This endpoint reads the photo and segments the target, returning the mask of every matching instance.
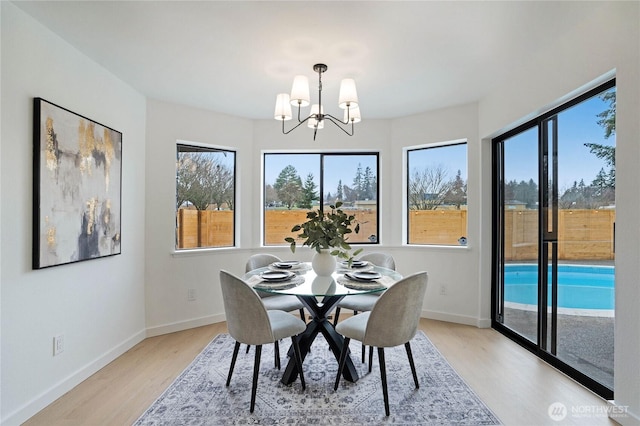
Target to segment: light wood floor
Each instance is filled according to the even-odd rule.
[[[548,407],[555,402],[562,402],[571,413],[572,407],[603,407],[606,402],[492,329],[479,329],[474,327],[423,319],[419,325],[444,356],[482,400],[489,406],[505,425],[553,425],[557,424],[596,425],[615,425],[616,423],[603,416],[574,417],[570,414],[559,424],[548,416]],[[27,421],[24,425],[131,425],[195,357],[214,336],[226,332],[226,322],[146,339]]]

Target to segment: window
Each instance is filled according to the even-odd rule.
[[[264,153],[264,245],[288,245],[284,240],[288,236],[297,237],[297,233],[291,233],[292,226],[306,221],[307,212],[319,209],[326,210],[337,201],[343,202],[341,209],[356,216],[356,220],[360,227],[359,233],[350,234],[348,243],[378,243],[378,179],[379,157],[378,153]]]
[[[235,245],[235,216],[234,212],[235,200],[235,151],[198,145],[177,143],[176,177],[176,250],[212,247],[227,247]]]
[[[467,233],[467,162],[466,141],[457,141],[442,145],[413,147],[406,150],[407,178],[407,244],[454,245],[466,245]]]

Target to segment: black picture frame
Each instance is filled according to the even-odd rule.
[[[33,270],[121,254],[122,133],[41,98],[34,98],[33,135],[33,251],[32,262]]]

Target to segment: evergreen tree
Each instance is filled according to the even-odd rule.
[[[461,170],[458,170],[455,178],[452,183],[451,188],[448,192],[445,197],[444,203],[446,204],[455,205],[457,209],[460,209],[461,205],[465,205],[467,196],[466,195],[466,183],[462,180],[461,175]]]
[[[353,188],[352,188],[355,192],[356,199],[353,201],[360,199],[362,195],[363,191],[363,173],[361,163],[359,163],[356,172],[356,174],[353,180]]]
[[[309,173],[306,178],[304,185],[302,189],[302,198],[298,206],[301,208],[311,209],[314,201],[319,199],[319,195],[316,191],[317,186],[314,182],[314,178],[313,174]]]
[[[537,206],[538,196],[538,186],[532,178],[527,182],[523,180],[518,183],[514,180],[508,182],[505,186],[505,200],[512,202],[516,201],[525,203],[526,208],[534,208]]]
[[[358,200],[357,196],[356,191],[352,190],[348,185],[342,185],[343,196],[343,200],[345,201],[354,202]]]
[[[365,169],[362,181],[363,190],[362,195],[363,199],[369,200],[373,200],[377,198],[375,177],[370,167],[368,165]]]
[[[288,165],[279,174],[274,184],[274,188],[281,202],[289,209],[290,209],[302,199],[302,182],[300,177],[294,166]]]
[[[609,104],[608,108],[604,111],[598,114],[599,119],[597,123],[604,129],[604,138],[608,140],[611,136],[615,136],[616,130],[616,92],[614,88],[601,95],[601,99]],[[615,146],[606,145],[594,143],[585,143],[584,145],[589,148],[591,153],[595,154],[597,158],[603,159],[610,169],[609,173],[610,177],[609,184],[611,188],[615,188]]]

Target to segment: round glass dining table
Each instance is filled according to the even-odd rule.
[[[380,293],[397,281],[401,279],[402,275],[395,271],[370,264],[362,268],[350,268],[339,263],[335,272],[329,277],[320,277],[311,269],[311,264],[307,262],[294,265],[289,269],[280,269],[272,265],[247,272],[242,278],[257,291],[274,294],[296,296],[308,310],[311,315],[311,319],[307,324],[306,329],[299,337],[299,342],[302,360],[306,357],[313,342],[319,333],[323,335],[337,361],[344,343],[343,337],[335,331],[333,324],[329,320],[329,316],[340,300],[351,295],[374,293]],[[298,373],[293,357],[291,355],[281,381],[284,385],[295,382]],[[269,281],[262,278],[262,273],[272,273],[276,271],[289,271],[294,274],[291,279],[284,281]],[[358,374],[349,356],[342,375],[345,379],[354,382],[358,380]],[[357,272],[363,273],[378,273],[380,278],[370,281],[357,280],[352,274]]]

